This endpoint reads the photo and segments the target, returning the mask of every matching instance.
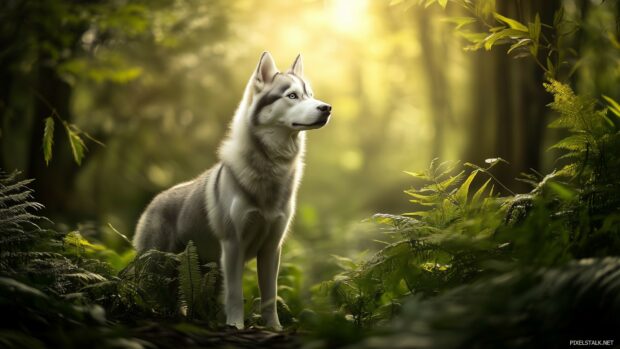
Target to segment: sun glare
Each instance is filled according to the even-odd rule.
[[[367,14],[368,0],[326,0],[326,7],[331,14],[331,23],[337,31],[350,34],[363,32],[368,24],[368,18]]]

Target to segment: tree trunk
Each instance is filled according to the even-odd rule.
[[[445,62],[445,47],[438,47],[433,43],[434,32],[429,19],[433,17],[430,9],[417,11],[418,35],[419,40],[422,50],[422,59],[428,82],[430,107],[432,114],[432,121],[434,132],[434,136],[431,149],[432,158],[442,157],[443,151],[445,129],[446,123],[451,121],[448,86],[444,72]]]
[[[33,184],[36,199],[46,206],[46,214],[53,216],[64,211],[69,204],[69,196],[79,167],[73,162],[71,150],[66,132],[61,122],[57,118],[54,133],[53,158],[48,167],[45,163],[43,155],[43,146],[42,142],[45,119],[52,115],[52,109],[65,121],[70,122],[71,118],[70,106],[71,88],[67,83],[61,80],[53,69],[45,67],[41,67],[38,72],[36,90],[32,92],[36,95],[30,141],[28,167],[25,172],[26,177],[37,179]]]

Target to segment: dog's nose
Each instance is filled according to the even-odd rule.
[[[322,104],[322,105],[317,106],[317,109],[322,112],[330,112],[332,108],[331,105],[326,104]]]

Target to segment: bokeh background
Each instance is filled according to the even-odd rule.
[[[163,189],[196,176],[217,161],[215,153],[261,52],[269,50],[282,70],[288,67],[299,52],[304,56],[305,71],[317,97],[333,105],[333,118],[327,127],[309,133],[305,174],[298,200],[298,209],[283,261],[300,269],[308,286],[334,274],[337,266],[332,255],[352,257],[382,246],[376,241],[378,227],[364,221],[375,212],[402,213],[411,210],[403,191],[415,183],[403,171],[425,168],[433,158],[481,163],[487,158],[500,156],[511,164],[498,168],[497,177],[516,192],[526,190],[514,177],[531,169],[545,173],[557,166],[547,148],[559,136],[546,128],[549,98],[542,88],[543,72],[533,61],[509,55],[501,48],[488,52],[463,50],[465,40],[446,19],[465,15],[458,7],[420,6],[417,1],[379,0],[232,1],[216,0],[92,1],[3,1],[0,5],[0,167],[6,171],[17,169],[34,179],[35,198],[47,206],[45,214],[69,231],[79,227],[83,234],[122,252],[128,247],[109,226],[131,237],[138,216],[151,198]],[[618,49],[602,33],[614,31],[618,25],[618,4],[613,2],[567,0],[523,1],[493,1],[499,13],[523,19],[538,11],[543,23],[552,23],[554,12],[562,2],[567,16],[584,17],[587,21],[577,36],[566,37],[580,42],[578,74],[564,73],[581,91],[620,98]],[[87,151],[80,165],[76,164],[63,122],[82,134]],[[46,165],[42,142],[45,120],[51,116],[56,120],[52,160]]]

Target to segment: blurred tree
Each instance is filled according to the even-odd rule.
[[[62,128],[55,128],[56,147],[61,149],[57,157],[57,165],[47,171],[42,157],[43,120],[54,113],[64,120],[71,121],[69,109],[70,86],[62,80],[55,70],[59,62],[68,58],[74,53],[85,23],[76,19],[75,7],[59,1],[9,1],[0,3],[0,40],[3,50],[0,59],[1,70],[0,101],[2,120],[2,152],[0,156],[0,166],[9,170],[17,168],[24,169],[27,175],[38,179],[34,185],[43,202],[52,207],[56,204],[50,197],[56,197],[62,200],[71,180],[74,169],[72,165],[67,141],[61,136]]]
[[[524,184],[514,180],[522,172],[528,172],[532,169],[541,170],[541,154],[543,149],[547,110],[546,106],[551,100],[539,83],[544,80],[545,71],[536,66],[533,60],[519,60],[513,63],[513,58],[505,53],[505,48],[494,48],[491,53],[479,52],[472,55],[473,68],[472,91],[473,108],[471,113],[469,135],[467,145],[463,152],[463,160],[482,164],[485,158],[498,156],[508,160],[513,166],[505,166],[498,169],[498,179],[519,191],[527,189]],[[560,2],[556,0],[537,2],[518,2],[501,1],[497,2],[497,12],[507,17],[524,19],[525,23],[534,21],[534,14],[539,13],[541,23],[553,23],[555,11],[559,10]],[[488,132],[488,128],[493,128],[495,132]]]
[[[163,84],[156,84],[156,88],[143,89],[145,79],[161,71],[171,52],[179,54],[196,48],[198,40],[207,40],[202,47],[224,35],[227,29],[225,18],[222,14],[223,2],[217,0],[205,2],[186,0],[174,0],[119,2],[50,0],[45,2],[23,0],[3,2],[0,6],[0,42],[3,48],[0,58],[2,84],[0,88],[1,141],[0,167],[7,169],[19,168],[25,171],[25,175],[37,179],[34,186],[39,201],[45,204],[50,214],[69,213],[81,204],[72,205],[72,194],[77,177],[101,147],[87,141],[90,135],[82,130],[82,126],[106,144],[112,132],[120,130],[110,126],[123,110],[134,111],[135,118],[142,116],[134,110],[152,104],[168,92]],[[45,144],[53,149],[53,159],[47,165],[43,155],[44,126],[50,117],[54,123],[52,143]],[[136,80],[142,81],[134,92],[134,104],[127,99],[127,89],[120,86]],[[106,105],[108,113],[94,113],[78,106],[90,103],[94,101],[90,106]],[[124,94],[122,102],[112,98],[116,93]],[[89,146],[89,155],[82,159],[86,146],[85,141]]]
[[[415,20],[418,24],[418,38],[422,51],[422,61],[427,79],[431,118],[434,130],[434,134],[431,146],[431,158],[442,157],[445,141],[445,127],[454,125],[450,101],[451,97],[448,86],[447,75],[447,48],[446,35],[444,27],[436,28],[432,26],[431,20],[436,17],[437,8],[433,8],[426,11],[412,11],[415,15]]]

